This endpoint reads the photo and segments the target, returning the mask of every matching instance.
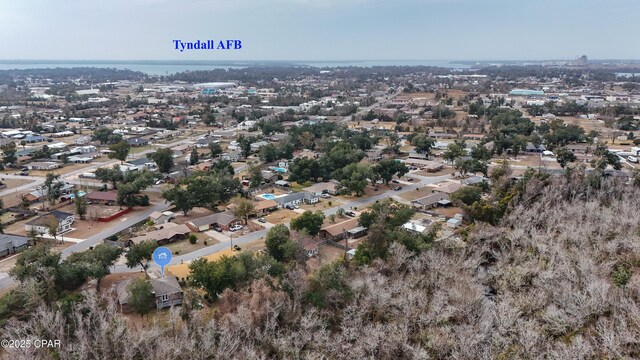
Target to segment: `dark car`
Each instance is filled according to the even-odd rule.
[[[262,218],[258,218],[257,221],[261,223],[266,223],[266,219],[261,217]]]
[[[393,189],[396,191],[398,191],[402,189],[402,187],[400,186],[398,186]]]
[[[23,171],[19,173],[19,175],[23,176],[27,176],[30,174],[26,171]]]
[[[222,228],[220,226],[216,225],[215,226],[214,224],[213,229],[218,232],[222,232]]]
[[[399,181],[395,179],[394,179],[390,182],[395,183],[399,183]]]
[[[345,214],[346,215],[350,217],[354,217],[357,215],[354,212],[350,211],[346,211]]]

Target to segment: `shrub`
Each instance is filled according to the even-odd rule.
[[[196,244],[197,240],[197,237],[193,234],[192,233],[189,237],[189,242],[192,244]]]

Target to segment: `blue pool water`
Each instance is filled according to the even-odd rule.
[[[258,196],[263,198],[264,199],[268,200],[275,199],[276,197],[275,195],[266,193],[264,194],[258,195]]]
[[[276,171],[276,172],[285,173],[287,172],[287,169],[280,167],[273,167],[272,169]]]

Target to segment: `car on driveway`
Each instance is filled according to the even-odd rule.
[[[392,183],[397,183],[395,184],[399,183],[399,181],[395,179],[391,180]]]
[[[266,223],[266,219],[262,217],[260,218],[258,218],[257,221],[261,223]]]
[[[214,224],[213,229],[218,232],[222,232],[222,228],[220,226],[216,225],[215,226]]]
[[[345,214],[346,215],[350,217],[354,217],[357,215],[354,212],[350,211],[346,211]]]
[[[229,228],[231,232],[232,231],[238,231],[243,229],[243,226],[241,225],[234,225]]]
[[[402,187],[400,186],[398,186],[394,188],[394,191],[397,191],[402,190]]]
[[[331,195],[326,193],[322,193],[320,196],[320,197],[325,198],[330,198],[331,196]]]

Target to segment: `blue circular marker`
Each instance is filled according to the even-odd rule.
[[[153,254],[153,260],[157,265],[161,267],[162,273],[163,278],[164,276],[164,270],[165,266],[169,265],[171,261],[172,257],[172,255],[171,250],[166,247],[159,247],[157,248],[156,248]]]

